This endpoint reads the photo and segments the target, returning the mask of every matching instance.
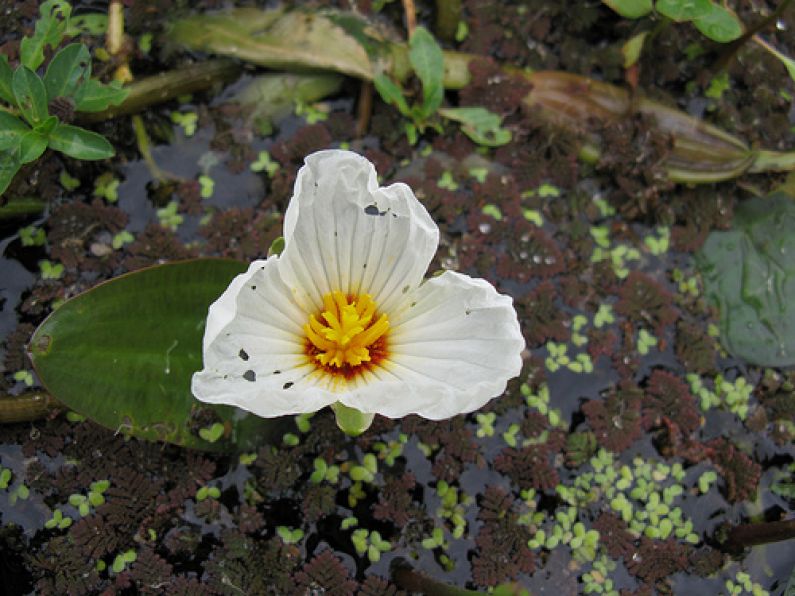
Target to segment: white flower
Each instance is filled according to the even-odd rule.
[[[226,291],[209,309],[203,345],[204,369],[193,376],[192,391],[203,402],[230,404],[264,417],[313,412],[329,405],[346,406],[370,415],[377,413],[393,418],[415,413],[430,419],[441,419],[477,409],[504,391],[507,381],[520,372],[524,342],[510,296],[499,295],[490,283],[450,271],[422,281],[438,245],[439,229],[407,185],[399,183],[379,188],[373,164],[355,153],[330,149],[310,155],[299,172],[293,197],[286,212],[284,229],[285,247],[281,255],[253,262],[247,272],[236,277]]]

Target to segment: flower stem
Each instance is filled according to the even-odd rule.
[[[37,216],[43,212],[46,206],[46,202],[38,198],[30,197],[24,197],[11,200],[4,205],[0,206],[0,221],[5,220]]]
[[[339,402],[335,402],[331,407],[335,414],[337,425],[347,435],[353,437],[359,436],[369,428],[374,418],[374,414],[361,412],[357,409],[346,406]]]
[[[24,422],[27,422],[46,417],[59,409],[57,402],[47,393],[40,391],[29,391],[16,396],[6,395],[0,395],[0,424]]]
[[[758,545],[795,539],[795,518],[768,522],[750,523],[737,525],[729,530],[727,537],[723,544],[723,550],[732,553],[740,553],[746,548]]]
[[[416,571],[404,559],[398,558],[391,564],[391,579],[400,587],[412,593],[433,594],[440,596],[474,596],[481,593],[446,584]],[[508,592],[512,594],[515,592]]]

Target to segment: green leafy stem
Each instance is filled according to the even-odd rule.
[[[49,148],[81,160],[100,160],[114,156],[114,149],[102,135],[68,123],[74,112],[97,112],[122,102],[128,93],[117,83],[106,85],[91,78],[91,57],[87,47],[80,43],[71,43],[60,49],[48,63],[42,77],[38,72],[45,60],[44,50],[48,47],[56,49],[67,36],[71,6],[63,0],[48,0],[40,5],[40,14],[33,36],[23,38],[20,45],[20,64],[12,70],[6,55],[0,55],[0,101],[8,105],[0,105],[0,195],[6,190],[18,170],[25,164],[35,161]]]
[[[406,93],[400,85],[384,73],[375,74],[373,81],[376,90],[385,102],[395,107],[406,118],[405,129],[408,140],[413,145],[418,141],[418,133],[424,132],[426,128],[440,129],[436,114],[461,124],[461,130],[475,142],[481,145],[491,147],[503,145],[511,141],[511,135],[508,130],[501,128],[501,117],[481,107],[441,108],[444,97],[444,71],[445,67],[443,51],[432,35],[422,26],[416,28],[410,39],[408,56],[410,64],[422,87],[422,100],[410,104]]]

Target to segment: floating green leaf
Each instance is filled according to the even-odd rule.
[[[721,43],[727,43],[739,38],[743,33],[743,27],[737,16],[730,10],[722,6],[712,3],[710,12],[697,18],[693,19],[693,23],[700,32],[711,40]]]
[[[721,341],[730,353],[751,363],[763,366],[790,366],[795,364],[795,244],[795,235],[791,234],[795,223],[795,200],[782,193],[778,193],[765,198],[746,201],[736,210],[733,230],[724,232],[712,232],[696,259],[705,283],[707,296],[720,310]]]
[[[286,429],[284,419],[268,420],[245,414],[233,407],[207,405],[194,399],[190,390],[191,375],[202,367],[202,339],[208,306],[221,294],[235,275],[245,270],[245,263],[219,259],[198,259],[149,268],[120,277],[100,285],[63,304],[37,329],[30,343],[31,357],[39,377],[53,395],[70,408],[109,428],[148,440],[162,440],[190,447],[211,450],[252,449],[261,443],[278,440]],[[199,410],[212,410],[226,432],[213,443],[199,437],[199,428],[191,416]]]
[[[113,156],[115,152],[111,144],[102,135],[76,126],[65,124],[58,124],[49,135],[49,144],[51,148],[78,159],[89,160],[99,160],[108,158]]]
[[[625,18],[636,19],[644,16],[652,11],[652,0],[602,0],[604,4],[608,5],[610,8]]]
[[[675,21],[680,22],[689,21],[709,14],[712,8],[712,4],[710,0],[657,0],[656,5],[656,10],[661,14]]]
[[[445,108],[438,111],[444,117],[461,123],[461,130],[475,142],[481,145],[492,147],[501,146],[511,141],[511,132],[501,127],[501,117],[481,107],[460,107],[458,108]]]

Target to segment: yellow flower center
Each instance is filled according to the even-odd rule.
[[[373,359],[372,351],[389,329],[389,323],[386,315],[381,315],[375,322],[376,305],[371,296],[366,294],[349,298],[341,292],[337,291],[323,297],[324,309],[318,317],[311,315],[304,329],[310,343],[309,347],[313,358],[323,366],[341,368],[358,366]]]

